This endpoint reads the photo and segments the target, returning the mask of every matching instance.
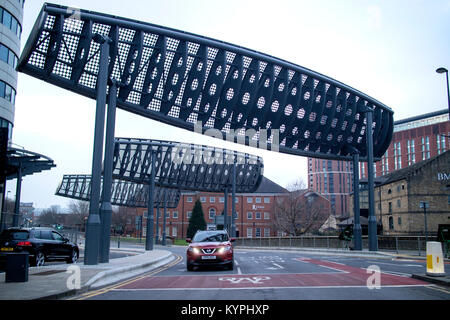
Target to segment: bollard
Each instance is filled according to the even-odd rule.
[[[426,258],[427,263],[426,274],[430,276],[437,276],[435,277],[445,276],[444,265],[442,246],[440,242],[435,242],[429,241],[431,242],[427,242],[426,249],[426,254],[427,260]]]

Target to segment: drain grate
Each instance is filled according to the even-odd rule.
[[[33,274],[31,275],[34,276],[43,276],[50,275],[58,273],[67,272],[64,270],[50,270],[46,271]]]

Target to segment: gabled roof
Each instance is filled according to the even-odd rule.
[[[266,177],[263,176],[262,179],[261,183],[257,189],[254,193],[288,193],[289,191],[271,180]]]
[[[439,155],[430,158],[419,162],[409,166],[402,169],[397,170],[384,176],[378,178],[380,182],[379,186],[380,185],[385,185],[397,181],[404,179],[420,170],[422,168],[428,165],[436,160],[436,159],[450,155],[450,150],[448,150]]]

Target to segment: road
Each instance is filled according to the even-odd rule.
[[[318,254],[299,252],[235,249],[235,270],[226,270],[210,267],[187,272],[185,261],[185,247],[166,247],[177,255],[178,259],[168,266],[121,283],[75,297],[80,300],[202,300],[206,301],[225,300],[397,300],[450,300],[450,292],[448,288],[409,278],[412,273],[425,273],[425,260],[417,260],[364,257],[352,257],[327,254]]]

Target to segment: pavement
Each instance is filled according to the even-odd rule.
[[[28,271],[28,282],[5,282],[5,273],[0,273],[0,300],[25,300],[60,299],[65,298],[119,282],[151,271],[164,266],[177,259],[177,256],[162,246],[157,245],[151,252],[138,247],[110,249],[129,255],[124,257],[112,259],[107,263],[100,263],[96,265],[84,265],[82,260],[75,264],[48,264],[42,267],[30,267]],[[425,260],[425,257],[403,253],[356,251],[334,249],[302,248],[292,248],[298,252],[302,252],[359,257],[388,258]],[[426,275],[424,270],[424,274],[413,274],[412,277],[433,283],[448,286],[450,285],[450,276],[438,277]],[[288,248],[260,248],[238,246],[239,249],[291,250]],[[80,275],[78,283],[76,275]],[[445,258],[446,266],[449,260]]]
[[[0,300],[22,300],[59,299],[83,293],[104,286],[113,284],[141,274],[149,272],[168,264],[176,259],[176,255],[160,246],[155,246],[154,250],[148,251],[132,248],[114,249],[114,251],[128,254],[128,256],[114,259],[110,259],[109,263],[100,263],[96,265],[84,265],[83,259],[75,264],[60,264],[48,263],[42,267],[30,267],[28,270],[28,282],[5,282],[5,273],[0,273]],[[80,275],[78,283],[76,275]]]

